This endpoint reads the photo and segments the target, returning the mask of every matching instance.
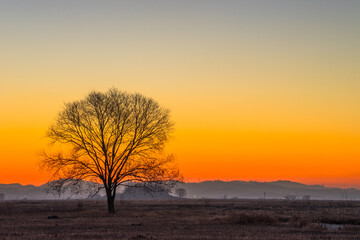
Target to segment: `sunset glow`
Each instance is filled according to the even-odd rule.
[[[187,181],[219,180],[271,181],[288,180],[311,184],[360,188],[360,27],[360,1],[266,1],[108,1],[106,5],[98,1],[11,1],[0,2],[0,82],[0,183],[45,184],[50,177],[39,168],[39,152],[47,147],[46,131],[66,102],[81,99],[92,90],[105,91],[112,87],[123,91],[136,92],[155,99],[162,106],[170,109],[176,130],[166,149],[175,155],[180,169]]]

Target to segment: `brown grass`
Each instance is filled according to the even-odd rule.
[[[109,215],[106,211],[106,203],[102,201],[14,201],[0,202],[0,239],[126,239],[359,239],[360,225],[360,202],[321,201],[249,200],[183,200],[179,201],[117,201],[117,214]],[[337,224],[334,229],[329,228],[332,224]]]

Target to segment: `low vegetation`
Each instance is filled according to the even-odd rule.
[[[118,201],[117,215],[108,215],[105,210],[107,206],[105,201],[9,201],[0,202],[0,239],[109,239],[357,239],[360,231],[360,202],[333,201],[246,200],[184,200],[158,201]]]

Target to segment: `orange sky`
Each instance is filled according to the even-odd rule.
[[[138,92],[155,99],[163,106],[171,109],[176,131],[166,150],[175,154],[184,177],[190,181],[213,180],[245,180],[272,181],[281,179],[328,186],[360,187],[360,57],[360,31],[358,27],[360,2],[329,0],[326,5],[315,2],[258,0],[254,1],[155,1],[151,4],[146,1],[125,2],[111,1],[107,5],[90,0],[84,1],[25,2],[5,1],[0,2],[0,28],[2,35],[0,42],[0,183],[43,184],[49,177],[38,169],[39,153],[45,146],[45,132],[65,102],[83,98],[91,90],[105,91],[112,87],[131,92]]]

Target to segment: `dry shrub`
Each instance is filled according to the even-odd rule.
[[[242,212],[240,213],[236,213],[232,214],[229,216],[229,220],[231,223],[243,225],[275,225],[279,222],[277,218],[272,214],[265,212],[248,212],[246,213]]]
[[[154,239],[149,233],[145,235],[143,234],[138,234],[134,236],[131,237],[132,240],[154,240]]]
[[[360,225],[360,218],[358,217],[353,216],[335,215],[327,215],[319,218],[318,222],[323,223],[332,224],[336,224],[343,225],[341,224],[352,225]]]
[[[247,212],[233,213],[227,218],[229,222],[234,224],[245,225],[257,225],[280,226],[288,226],[298,228],[303,228],[307,226],[312,223],[311,219],[301,216],[294,214],[283,216],[285,215],[277,215],[276,213],[269,211],[255,211],[251,212]]]
[[[84,204],[83,203],[79,201],[77,204],[76,209],[78,211],[82,211],[84,208]]]
[[[292,216],[289,221],[289,225],[293,227],[299,228],[303,228],[309,224],[312,223],[310,219],[307,219],[303,217],[296,216]]]

